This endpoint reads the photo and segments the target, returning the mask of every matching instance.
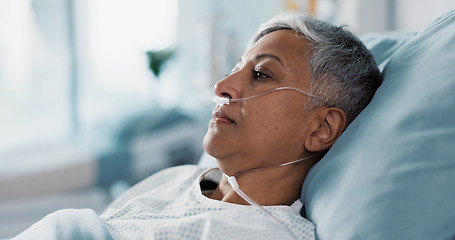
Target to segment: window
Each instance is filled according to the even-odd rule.
[[[177,81],[168,72],[161,77],[168,80],[157,80],[148,68],[146,51],[173,47],[176,41],[177,1],[139,0],[0,0],[0,156],[13,152],[68,141],[84,132],[93,131],[127,115],[151,105],[161,96],[161,101],[173,102],[173,93],[164,91]]]
[[[170,48],[176,44],[177,12],[177,1],[123,0],[114,1],[110,0],[86,1],[87,12],[85,17],[86,24],[81,24],[79,38],[81,57],[80,67],[85,74],[80,79],[80,118],[82,126],[89,131],[97,131],[98,127],[114,124],[111,119],[118,119],[131,113],[148,107],[158,101],[172,101],[173,91],[161,91],[164,85],[177,80],[164,74],[158,81],[148,67],[146,51]]]
[[[29,1],[12,1],[0,1],[0,134],[0,154],[39,143],[56,141],[68,137],[71,131],[71,127],[69,104],[69,56],[69,45],[68,41],[66,8],[62,1],[41,1],[36,3]]]

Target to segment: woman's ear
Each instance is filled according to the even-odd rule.
[[[335,142],[341,134],[346,128],[346,115],[344,111],[340,109],[336,108],[324,108],[319,110],[319,114],[316,114],[315,118],[316,116],[314,127],[312,131],[306,140],[304,144],[305,149],[312,152],[317,152],[329,149]]]

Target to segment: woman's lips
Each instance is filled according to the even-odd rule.
[[[230,118],[222,111],[216,111],[212,113],[212,119],[217,122],[224,123],[236,124],[235,123],[235,121]]]

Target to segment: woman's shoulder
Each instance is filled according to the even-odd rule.
[[[140,195],[157,193],[161,196],[165,197],[167,195],[172,194],[174,195],[179,194],[190,186],[207,168],[194,165],[182,165],[165,169],[158,172],[137,183],[116,199],[109,205],[107,209],[118,209],[125,205],[130,200]]]

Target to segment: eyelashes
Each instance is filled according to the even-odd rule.
[[[253,78],[254,80],[259,81],[264,81],[270,78],[268,75],[256,70],[253,70],[252,72]]]
[[[256,70],[252,70],[251,73],[251,80],[259,82],[263,82],[271,78],[270,76],[260,71]],[[238,71],[236,71],[235,69],[229,73],[225,75],[225,78],[229,77],[229,76]]]

